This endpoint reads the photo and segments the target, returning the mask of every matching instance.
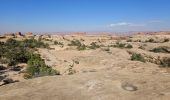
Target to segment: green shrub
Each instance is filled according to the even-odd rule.
[[[0,71],[3,70],[4,70],[6,69],[7,68],[2,65],[0,65]]]
[[[62,42],[54,41],[55,46],[56,45],[60,45],[63,46],[64,44]]]
[[[106,48],[103,50],[109,52],[110,50],[110,48]]]
[[[126,47],[126,48],[130,48],[129,49],[134,47],[130,44],[129,43]]]
[[[26,78],[31,78],[44,76],[51,75],[57,75],[61,74],[57,71],[46,65],[43,59],[41,59],[41,57],[37,54],[33,54],[31,58],[30,60],[29,58],[28,65],[28,66],[26,70],[26,76],[24,77],[29,76]]]
[[[33,48],[48,48],[49,46],[50,45],[41,41],[37,41],[36,39],[26,39],[23,41],[23,45],[24,47]]]
[[[77,46],[77,48],[79,51],[84,50],[86,50],[86,45],[82,44],[79,46]]]
[[[134,47],[130,44],[127,44],[118,42],[117,41],[115,46],[114,44],[114,47],[121,48],[129,48],[129,49]]]
[[[118,42],[117,41],[115,46],[114,44],[114,47],[123,48],[124,48],[126,44]]]
[[[167,38],[165,38],[163,42],[169,42],[170,40]]]
[[[81,46],[82,45],[80,41],[78,40],[72,40],[70,44],[67,45],[70,46]]]
[[[133,53],[131,57],[131,60],[134,61],[138,61],[145,62],[145,61],[144,57],[140,54]]]
[[[79,51],[82,50],[86,50],[86,45],[81,43],[79,40],[72,40],[70,44],[67,45],[70,46],[76,46]]]
[[[26,67],[26,72],[24,76],[26,78],[30,78],[43,76],[50,75],[56,75],[60,73],[50,67],[46,65],[44,61],[39,54],[35,54],[33,53],[35,48],[44,48],[48,47],[48,44],[46,44],[40,41],[40,40],[38,41],[34,39],[27,39],[23,41],[19,41],[12,39],[8,39],[5,43],[1,42],[0,43],[0,63],[5,62],[10,66],[14,66],[18,64],[19,63],[27,63],[28,65],[27,69]]]
[[[170,53],[169,49],[168,51],[166,47],[157,47],[159,48],[155,48],[149,51],[152,51],[150,52],[161,53]]]
[[[170,67],[170,58],[163,58],[165,59],[161,60],[161,64],[160,62],[161,67]]]
[[[140,46],[137,48],[144,50],[146,48],[144,46]]]
[[[100,45],[96,45],[98,44],[96,42],[92,42],[90,45],[91,46],[87,46],[89,47],[87,48],[94,49],[100,48]]]
[[[153,38],[149,38],[151,39],[145,41],[145,42],[156,43],[154,39]]]
[[[128,39],[127,42],[132,42],[132,40],[130,39]]]

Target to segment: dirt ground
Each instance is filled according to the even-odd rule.
[[[50,76],[21,81],[16,83],[3,86],[0,87],[0,100],[170,100],[170,72],[169,68],[161,68],[159,64],[154,63],[156,58],[170,57],[170,53],[156,53],[148,51],[156,47],[163,46],[170,47],[170,42],[164,42],[166,43],[159,42],[166,38],[170,38],[170,36],[166,35],[137,35],[127,38],[132,40],[131,42],[127,42],[127,40],[116,39],[109,36],[58,36],[56,35],[51,37],[52,41],[56,40],[62,42],[65,46],[55,45],[51,41],[47,41],[52,49],[39,49],[38,51],[45,60],[46,64],[51,66],[56,70],[60,71],[61,75],[59,76]],[[92,42],[96,42],[101,45],[105,45],[102,47],[97,49],[77,50],[75,47],[66,45],[73,39],[80,39],[83,44],[88,45]],[[139,53],[145,56],[149,60],[145,62],[135,61],[131,61],[131,55],[129,52]],[[108,45],[114,44],[118,41],[122,43],[126,43],[130,44],[134,47],[130,49],[126,48],[108,47]],[[157,43],[144,42],[147,40],[151,38],[153,38]],[[70,68],[73,72],[72,75],[68,75]],[[144,47],[144,49],[139,49],[140,45]],[[124,88],[124,84],[128,84]],[[140,40],[140,43],[135,41]]]

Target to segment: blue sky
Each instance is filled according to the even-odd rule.
[[[14,32],[18,31],[25,32],[29,31],[36,32],[60,32],[81,31],[91,31],[89,32],[98,31],[109,31],[113,32],[130,31],[170,31],[170,0],[0,0],[0,32]]]

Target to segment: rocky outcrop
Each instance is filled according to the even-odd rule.
[[[18,37],[23,37],[22,33],[20,32],[16,32],[15,35],[15,37],[20,38]]]
[[[27,32],[25,35],[25,37],[30,38],[34,37],[33,33],[31,32]]]

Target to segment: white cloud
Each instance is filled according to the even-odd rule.
[[[145,26],[145,24],[139,24],[126,22],[118,22],[120,23],[116,23],[110,24],[110,27],[115,27],[128,26],[132,27],[139,26]]]

